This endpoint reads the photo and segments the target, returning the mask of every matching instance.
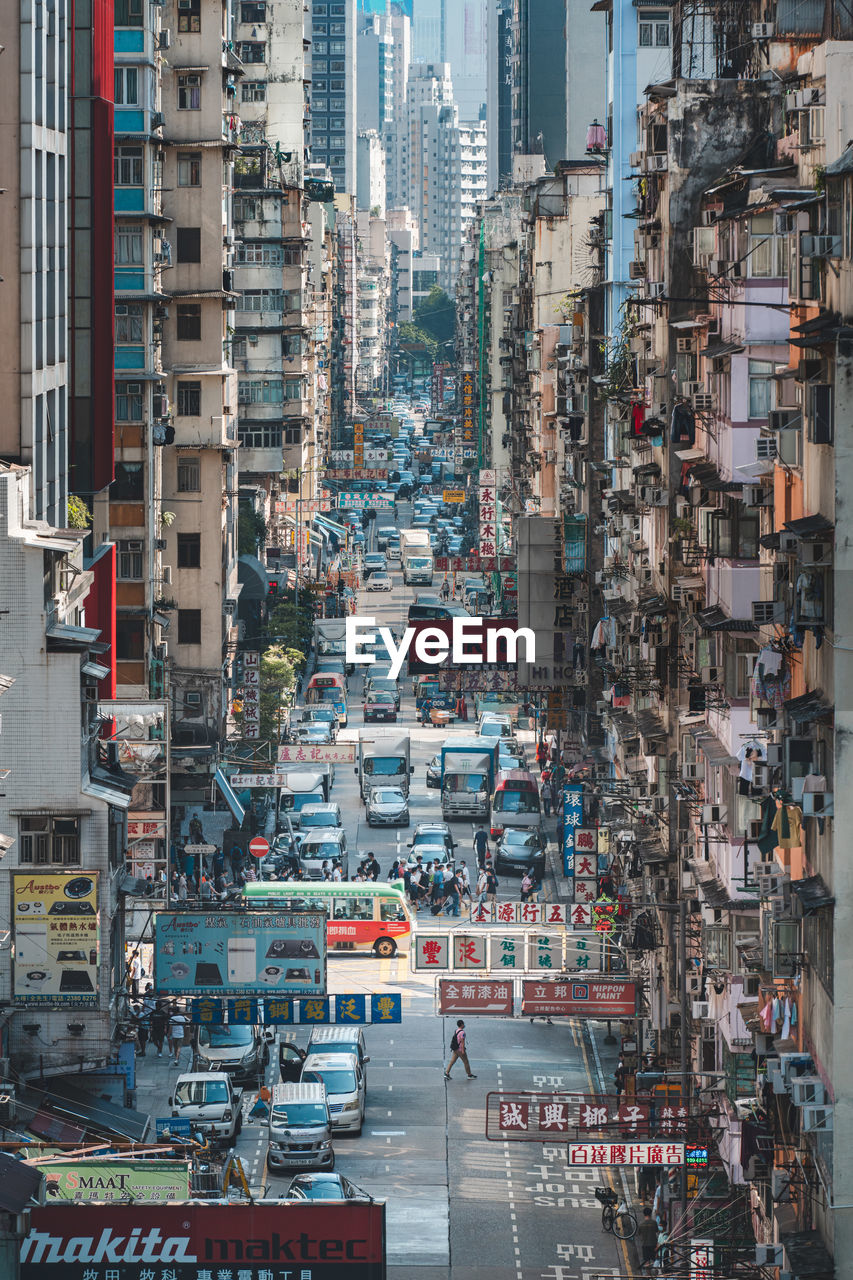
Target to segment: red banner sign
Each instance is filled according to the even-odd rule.
[[[494,1016],[513,1016],[513,985],[511,981],[496,981],[439,979],[439,1011],[442,1015],[457,1014],[472,1014]]]
[[[486,1099],[486,1136],[489,1140],[550,1141],[555,1133],[569,1133],[574,1137],[587,1138],[594,1133],[607,1143],[621,1144],[638,1140],[660,1142],[687,1139],[690,1132],[700,1132],[699,1122],[690,1116],[688,1103],[676,1097],[656,1096],[636,1101],[615,1096],[558,1092],[537,1094],[525,1091],[488,1092]]]
[[[448,572],[479,572],[492,571],[511,572],[515,570],[515,559],[511,556],[482,556],[478,554],[472,554],[465,556],[439,556],[435,558],[435,567],[437,571]]]
[[[21,1246],[21,1280],[113,1280],[197,1280],[200,1275],[258,1280],[265,1277],[310,1275],[311,1280],[382,1280],[385,1274],[385,1203],[337,1202],[333,1204],[263,1202],[254,1204],[52,1205],[32,1211],[30,1233]]]
[[[634,982],[600,980],[592,981],[573,981],[539,982],[532,980],[523,982],[522,1001],[522,1014],[529,1016],[573,1016],[606,1017],[634,1016],[636,1007],[636,987]]]

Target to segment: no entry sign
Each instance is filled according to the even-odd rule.
[[[270,848],[268,840],[262,836],[255,836],[249,843],[248,848],[251,855],[259,859],[261,859],[266,856]]]

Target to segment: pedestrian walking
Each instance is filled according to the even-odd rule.
[[[473,839],[473,848],[477,858],[477,863],[480,868],[484,867],[489,852],[488,835],[485,827],[480,827],[475,833]]]
[[[485,906],[487,898],[487,892],[488,878],[485,868],[481,868],[479,872],[476,888],[476,903],[473,909],[478,914]]]
[[[467,1035],[464,1021],[459,1019],[450,1043],[451,1055],[449,1062],[444,1074],[446,1080],[450,1080],[452,1068],[457,1060],[461,1060],[466,1071],[467,1079],[477,1078],[471,1071],[467,1053]]]
[[[200,844],[204,843],[203,830],[200,818],[194,814],[190,821],[189,830],[190,843],[195,844]]]
[[[542,771],[548,760],[548,749],[545,744],[544,740],[540,738],[536,746],[535,757],[537,765]]]
[[[486,900],[487,904],[493,905],[496,900],[497,889],[499,883],[493,867],[490,860],[487,860],[485,871],[486,875]]]
[[[470,875],[465,861],[462,860],[459,867],[456,872],[456,876],[460,889],[460,897],[463,899],[467,898],[469,903],[469,911],[472,898]]]
[[[212,886],[206,876],[202,875],[200,889],[200,896],[203,901],[210,901],[212,898]]]
[[[432,913],[437,915],[439,912],[444,901],[444,873],[443,869],[440,865],[436,865],[433,874],[431,893]]]
[[[550,817],[553,803],[553,785],[549,779],[542,783],[541,790],[541,797],[544,813],[546,817]]]
[[[447,602],[450,595],[450,586],[447,577],[445,576],[440,589],[440,597],[443,602]]]
[[[145,1008],[144,1001],[142,1003],[134,1007],[134,1017],[137,1045],[137,1053],[141,1056],[145,1056],[150,1033],[150,1017]]]
[[[168,1044],[169,1052],[172,1057],[176,1066],[179,1062],[179,1055],[184,1043],[184,1029],[188,1020],[177,1006],[169,1017],[168,1026]]]
[[[623,1059],[620,1057],[614,1072],[614,1082],[616,1095],[618,1103],[625,1086],[625,1082],[626,1074]]]
[[[523,876],[521,883],[521,903],[529,902],[534,883],[530,869],[528,869]]]
[[[658,1237],[658,1227],[652,1216],[651,1208],[646,1207],[643,1211],[643,1217],[638,1229],[638,1239],[641,1250],[641,1266],[643,1270],[651,1269],[657,1251]]]
[[[169,1021],[169,1016],[161,1000],[156,1002],[155,1008],[151,1016],[151,1039],[157,1050],[157,1058],[162,1057],[163,1047]]]
[[[445,896],[444,913],[449,914],[454,917],[459,917],[460,913],[460,887],[455,873],[451,872],[449,879],[445,880],[443,887],[443,891]]]

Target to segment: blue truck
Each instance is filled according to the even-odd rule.
[[[445,820],[468,818],[487,821],[490,813],[490,797],[493,792],[498,765],[499,746],[496,738],[492,744],[477,734],[456,734],[445,741],[440,751],[441,775],[441,799],[442,815]]]

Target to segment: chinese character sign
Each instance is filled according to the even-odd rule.
[[[564,788],[563,829],[563,842],[564,874],[571,879],[574,873],[572,860],[575,854],[575,829],[582,826],[583,816],[583,795],[582,788],[578,785],[570,785]]]
[[[573,979],[561,981],[547,981],[525,980],[522,985],[522,1014],[529,1016],[548,1016],[552,1015],[600,1017],[634,1016],[635,1011],[636,991],[634,982],[618,980],[609,981],[604,979],[584,981]]]
[[[413,936],[411,951],[412,966],[416,971],[429,970],[448,970],[450,963],[450,946],[448,934],[440,934],[430,935],[418,933]]]
[[[568,1143],[568,1166],[656,1166],[679,1167],[684,1165],[684,1144],[675,1142],[669,1143],[633,1142],[612,1143],[608,1142],[598,1143]]]
[[[491,1016],[513,1016],[513,990],[512,981],[475,980],[441,978],[439,982],[439,1011],[442,1015],[457,1014],[475,1014]]]

